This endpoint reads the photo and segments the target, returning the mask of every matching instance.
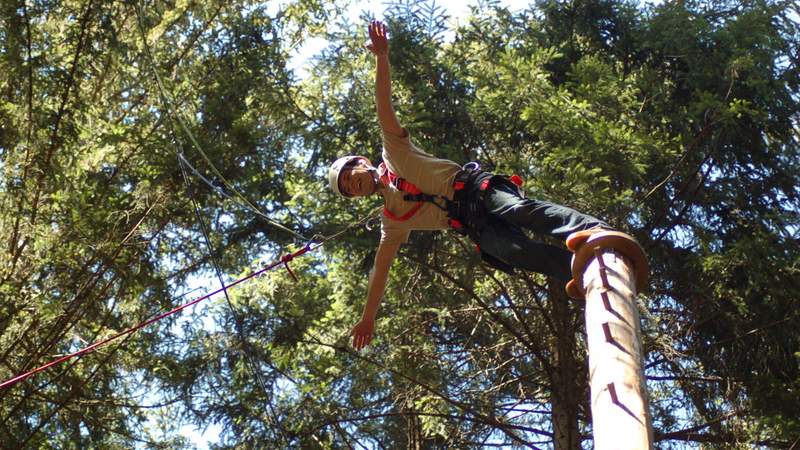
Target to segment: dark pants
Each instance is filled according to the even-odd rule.
[[[572,253],[564,248],[530,240],[523,232],[523,228],[539,233],[545,234],[564,240],[570,233],[594,227],[610,228],[605,222],[567,207],[547,202],[523,198],[514,185],[504,180],[497,182],[493,181],[486,192],[485,205],[489,219],[481,234],[479,243],[481,250],[516,268],[540,273],[566,281],[572,278],[570,265]]]

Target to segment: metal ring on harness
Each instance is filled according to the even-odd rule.
[[[463,165],[462,169],[466,171],[473,171],[480,170],[480,165],[478,162],[472,161],[474,162],[469,162]]]

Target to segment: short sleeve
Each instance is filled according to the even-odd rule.
[[[389,226],[385,220],[382,220],[380,244],[404,244],[408,242],[410,231],[411,230],[402,228]]]

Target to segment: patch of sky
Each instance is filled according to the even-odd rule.
[[[427,10],[432,14],[439,10],[445,15],[447,28],[440,34],[444,42],[452,42],[455,37],[455,29],[466,21],[472,13],[472,7],[480,8],[480,1],[465,1],[448,0],[444,1],[433,1],[426,5]],[[288,67],[301,80],[309,77],[316,57],[333,44],[324,37],[318,35],[306,40],[292,52]],[[391,1],[382,3],[370,3],[368,7],[357,4],[350,8],[341,19],[340,25],[364,22],[364,43],[367,43],[366,23],[365,18],[372,17],[383,20],[388,8],[391,8]],[[527,7],[530,2],[524,2],[512,0],[503,0],[498,2],[498,6],[505,7],[513,11],[517,11]],[[273,2],[272,7],[275,13],[283,7],[284,2]],[[330,32],[335,35],[335,29]]]

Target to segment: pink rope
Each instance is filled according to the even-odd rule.
[[[288,266],[288,262],[301,255],[313,249],[309,245],[297,251],[284,256],[279,260],[249,275],[239,279],[226,286],[199,298],[179,306],[169,311],[156,316],[145,321],[133,327],[102,340],[69,354],[65,355],[46,364],[0,383],[0,390],[10,387],[36,374],[70,359],[89,353],[102,346],[121,337],[131,334],[151,324],[185,309],[228,289],[262,274],[272,269],[280,264],[284,265],[294,279],[297,280],[297,278]]]

